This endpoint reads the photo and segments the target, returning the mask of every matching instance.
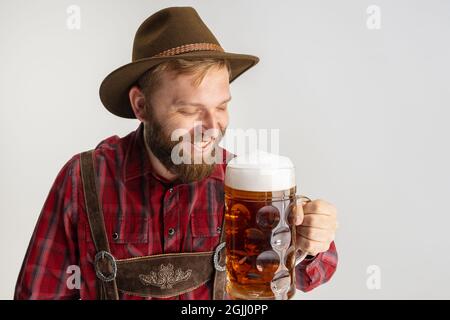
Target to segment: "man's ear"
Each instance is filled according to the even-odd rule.
[[[135,86],[131,87],[129,91],[129,100],[136,118],[142,122],[146,122],[147,121],[146,117],[147,117],[146,113],[145,102],[145,96],[144,94],[136,84]]]

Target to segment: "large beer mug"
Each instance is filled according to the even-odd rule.
[[[225,180],[225,218],[226,246],[227,292],[232,299],[290,299],[295,293],[295,266],[308,254],[295,251],[296,230],[295,226],[297,202],[294,165],[288,158],[260,151],[247,155],[235,157],[227,164]]]

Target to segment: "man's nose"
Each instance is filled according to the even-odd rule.
[[[217,122],[217,119],[213,112],[209,111],[211,110],[206,110],[203,115],[202,121],[202,125],[204,130],[215,129],[219,129]]]

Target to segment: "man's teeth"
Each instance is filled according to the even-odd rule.
[[[207,141],[198,143],[195,143],[196,146],[202,148],[203,148],[208,145],[211,141],[212,140]]]

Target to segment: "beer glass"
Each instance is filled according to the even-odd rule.
[[[225,213],[227,292],[232,299],[274,299],[279,300],[290,299],[295,293],[295,266],[308,254],[295,251],[296,230],[295,225],[297,202],[294,166],[288,158],[265,152],[259,151],[247,155],[235,157],[227,165],[225,179]]]

